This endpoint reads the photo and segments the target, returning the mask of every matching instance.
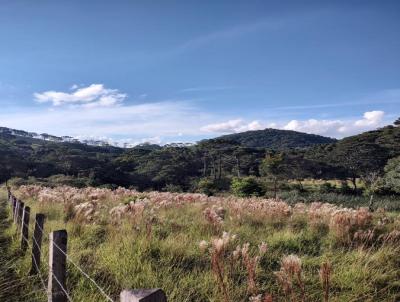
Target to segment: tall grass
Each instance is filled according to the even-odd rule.
[[[169,301],[288,301],[288,295],[291,301],[394,301],[400,299],[400,270],[399,249],[394,231],[400,231],[400,221],[397,214],[389,213],[383,210],[373,213],[363,210],[346,209],[330,204],[299,204],[291,206],[285,202],[255,198],[247,199],[207,197],[199,194],[143,193],[125,190],[88,189],[24,187],[15,192],[32,207],[32,213],[44,213],[47,217],[45,225],[46,234],[55,229],[66,228],[69,234],[68,252],[71,258],[87,272],[116,300],[122,288],[145,288],[160,287],[167,293]],[[68,266],[68,288],[74,301],[105,301],[96,289],[74,267]],[[29,269],[30,258],[26,256],[16,260],[19,268],[18,274],[23,277]],[[374,235],[359,240],[362,232],[374,231]],[[47,257],[48,238],[44,238],[44,257]]]

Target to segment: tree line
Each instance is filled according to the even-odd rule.
[[[304,179],[330,179],[349,180],[352,184],[354,192],[359,189],[357,180],[362,179],[369,189],[396,191],[398,182],[398,170],[400,150],[400,120],[393,125],[330,143],[304,148],[288,148],[248,147],[226,137],[202,141],[194,145],[173,144],[164,146],[146,144],[128,149],[110,147],[98,147],[77,143],[62,143],[46,142],[28,138],[21,138],[10,135],[0,135],[0,180],[4,181],[12,177],[44,179],[51,179],[79,186],[89,185],[114,187],[119,186],[132,187],[141,190],[202,191],[211,194],[229,189],[231,185],[240,183],[240,179],[248,177],[263,178],[269,181],[275,194],[281,183],[290,180],[296,182],[300,190]],[[386,184],[382,186],[383,178]]]

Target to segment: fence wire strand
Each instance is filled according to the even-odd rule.
[[[73,261],[70,259],[69,255],[62,250],[53,240],[52,243],[66,258],[77,270],[93,284],[108,301],[113,302],[115,301],[104,291],[100,285],[98,285],[96,281],[92,278],[78,265]],[[45,233],[42,227],[35,220],[35,224],[33,225],[37,226],[43,237],[49,239],[49,238]],[[57,278],[53,275],[54,278],[67,296],[68,300],[72,302],[72,301],[67,292],[62,286]],[[44,280],[41,275],[37,265],[36,261],[33,256],[32,258],[34,261],[40,276],[42,284],[43,284],[46,292],[47,294],[47,291],[45,285]],[[39,249],[41,253],[42,255],[42,251],[39,247],[39,245],[33,235],[32,237]],[[31,246],[29,243],[27,238],[23,237],[23,238],[27,243],[31,250]],[[20,222],[26,226],[28,225],[23,222],[23,221]],[[33,255],[31,251],[32,257]]]
[[[27,238],[23,238],[26,242],[30,250],[30,253],[32,257],[32,259],[38,273],[38,275],[41,281],[44,290],[47,294],[47,288],[45,284],[45,282],[39,267],[37,262],[32,252],[32,247],[30,244],[28,239]],[[36,239],[33,237],[32,237],[36,243],[39,249],[41,255],[42,252],[37,243]],[[27,225],[25,224],[24,224],[25,226]]]
[[[73,302],[67,291],[63,286],[61,283],[54,274],[52,274],[52,278],[54,278],[54,279],[59,285],[61,289],[65,294],[68,300],[68,301]]]

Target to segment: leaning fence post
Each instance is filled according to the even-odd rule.
[[[21,228],[21,249],[24,253],[25,252],[28,246],[29,227],[30,213],[30,207],[26,206],[24,206],[23,211],[22,223]]]
[[[13,220],[15,224],[15,212],[17,204],[17,203],[16,199],[12,196],[12,210]]]
[[[15,208],[13,214],[14,225],[15,224],[17,224],[17,219],[20,205],[20,201],[16,199],[15,200]]]
[[[24,202],[20,201],[20,202],[17,215],[17,224],[19,231],[21,228],[22,224],[23,220],[22,222],[23,214],[24,206],[25,206]]]
[[[67,243],[67,231],[65,230],[53,231],[55,232],[50,233],[49,242],[49,266],[48,289],[48,302],[66,302],[68,298],[66,290],[66,265]]]
[[[140,289],[136,290],[125,290],[120,293],[120,302],[167,302],[167,299],[165,293],[160,289]]]
[[[33,238],[32,249],[32,260],[30,274],[33,275],[38,273],[40,268],[41,262],[41,247],[43,234],[45,214],[40,214],[36,214],[35,221]]]

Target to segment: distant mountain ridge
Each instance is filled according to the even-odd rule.
[[[51,142],[60,143],[80,143],[85,144],[90,146],[94,146],[103,147],[110,146],[113,145],[106,141],[93,139],[79,139],[69,136],[57,136],[45,133],[40,134],[33,132],[28,132],[23,130],[19,130],[5,127],[0,127],[0,134],[9,135],[26,138],[37,139]]]
[[[239,144],[246,147],[255,148],[266,148],[278,150],[281,150],[293,148],[306,148],[316,145],[333,143],[338,140],[331,138],[318,135],[286,130],[282,130],[267,128],[268,129],[261,130],[249,131],[221,136],[209,140],[228,140]],[[112,146],[126,148],[139,147],[143,146],[143,148],[157,149],[154,144],[145,144],[137,146],[126,144],[123,146],[111,144],[107,141],[91,139],[85,139],[81,140],[70,136],[57,136],[45,133],[28,132],[23,130],[19,130],[5,127],[0,127],[0,134],[33,139],[37,139],[57,143],[82,143],[90,146],[105,147]]]
[[[337,141],[337,139],[322,136],[313,134],[309,134],[290,130],[283,130],[268,128],[261,130],[255,130],[232,134],[224,135],[215,139],[219,139],[231,141],[238,143],[243,146],[253,148],[265,148],[279,150],[298,148],[308,148],[317,145],[333,143]]]

